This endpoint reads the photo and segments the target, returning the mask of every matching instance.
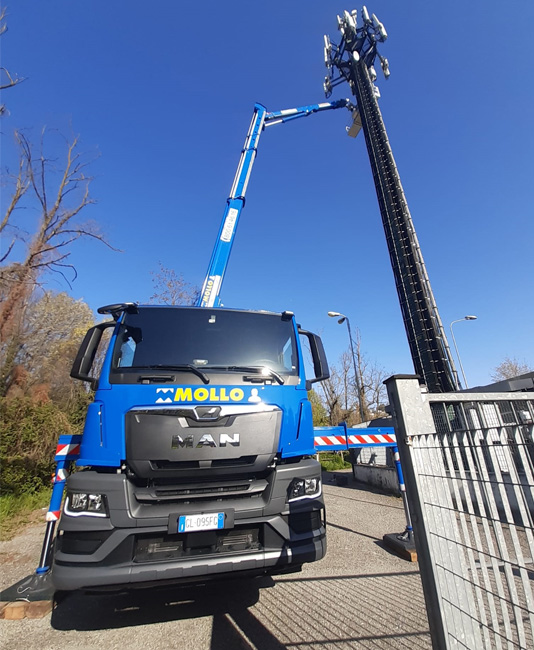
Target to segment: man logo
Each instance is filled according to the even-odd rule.
[[[225,447],[229,444],[235,447],[240,446],[240,434],[236,433],[232,436],[226,433],[220,434],[218,444],[211,434],[204,434],[195,445],[194,435],[190,435],[183,438],[179,435],[172,435],[171,449],[187,448],[218,447]]]

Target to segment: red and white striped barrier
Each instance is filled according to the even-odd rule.
[[[360,445],[376,445],[392,443],[392,444],[396,444],[396,438],[394,434],[382,433],[384,434],[366,434],[354,435],[352,434],[347,436],[348,446],[357,444]]]
[[[346,448],[346,441],[344,436],[314,436],[314,443],[316,448],[321,447],[327,448],[340,445]]]
[[[343,425],[336,427],[316,427],[314,430],[314,444],[316,452],[346,450],[352,448],[359,448],[367,446],[396,446],[396,440],[394,429],[389,427],[358,429],[359,433],[353,433],[355,429],[348,429]]]

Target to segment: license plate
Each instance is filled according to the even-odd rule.
[[[224,528],[224,513],[210,513],[208,514],[203,514],[183,515],[178,518],[178,533],[191,532],[205,530],[212,530]]]

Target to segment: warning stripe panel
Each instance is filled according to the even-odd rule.
[[[55,460],[64,460],[70,457],[70,458],[79,456],[80,450],[80,444],[58,444],[56,449]]]
[[[68,476],[69,475],[67,470],[63,469],[58,469],[55,475],[52,476],[52,482],[54,483],[63,481],[67,481],[66,480]]]
[[[394,435],[386,434],[381,434],[379,435],[349,435],[348,438],[349,444],[363,444],[373,446],[371,445],[384,444],[396,444],[396,439]]]
[[[342,436],[317,436],[314,438],[315,446],[330,446],[341,445],[345,446],[346,444],[345,438]]]

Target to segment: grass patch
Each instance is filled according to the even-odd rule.
[[[35,492],[17,495],[11,494],[4,494],[0,496],[0,540],[4,541],[12,539],[26,525],[36,521],[36,516],[35,511],[47,507],[50,501],[52,490],[51,488],[43,488]],[[39,514],[44,522],[44,513],[40,512]]]
[[[348,460],[348,453],[345,452],[335,453],[319,453],[319,459],[322,469],[326,471],[332,471],[349,468],[351,467],[351,463]]]

